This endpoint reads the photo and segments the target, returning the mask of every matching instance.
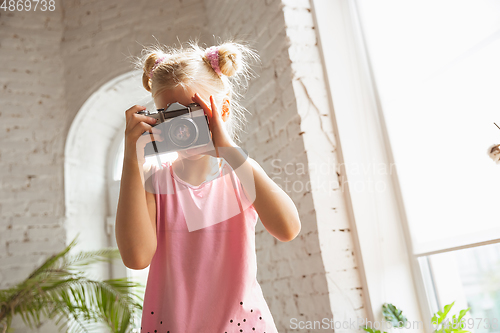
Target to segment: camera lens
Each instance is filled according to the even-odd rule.
[[[197,141],[198,137],[198,130],[196,124],[189,118],[175,118],[172,122],[169,132],[169,136],[172,142],[179,147],[183,148],[188,147]]]

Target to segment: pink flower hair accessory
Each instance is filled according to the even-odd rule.
[[[219,66],[219,52],[218,54],[219,48],[216,46],[212,46],[206,50],[206,56],[210,63],[214,71],[221,77],[222,73]]]
[[[164,61],[167,57],[168,56],[165,55],[161,56],[156,60],[154,65],[151,70],[149,74],[149,77],[152,78],[154,70],[157,68],[160,63]]]

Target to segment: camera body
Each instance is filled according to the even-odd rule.
[[[200,105],[196,103],[192,103],[187,106],[177,103],[171,103],[164,109],[158,109],[152,112],[145,110],[136,112],[156,119],[156,123],[151,126],[156,127],[161,130],[161,134],[164,140],[162,141],[153,141],[146,144],[144,152],[144,157],[165,153],[180,151],[204,146],[212,142],[211,136],[208,125],[208,118]],[[149,131],[142,134],[149,135]]]

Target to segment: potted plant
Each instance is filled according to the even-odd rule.
[[[407,322],[407,318],[402,314],[402,310],[398,309],[395,305],[388,303],[384,303],[382,306],[382,312],[384,316],[385,321],[391,323],[391,327],[404,327]],[[362,329],[368,332],[373,333],[381,333],[381,330],[376,330],[367,326],[361,326]],[[388,332],[383,332],[386,333]]]
[[[470,331],[464,330],[465,324],[462,319],[470,309],[470,307],[460,311],[458,317],[453,314],[451,321],[446,318],[448,314],[455,302],[444,306],[443,311],[439,311],[434,314],[431,320],[432,324],[435,328],[434,333],[442,332],[445,333],[470,333]],[[385,303],[382,307],[384,318],[386,321],[391,323],[393,327],[403,327],[406,325],[407,319],[398,308],[391,304]],[[365,326],[361,326],[362,329],[371,333],[382,333],[381,331]]]
[[[25,280],[14,286],[0,291],[0,328],[2,333],[10,332],[11,323],[14,315],[19,314],[26,325],[31,328],[38,327],[42,324],[42,319],[54,319],[60,330],[66,327],[66,332],[89,332],[98,327],[107,326],[111,332],[122,333],[131,332],[134,320],[142,311],[143,298],[133,292],[144,286],[127,278],[111,279],[99,281],[88,278],[82,268],[98,262],[108,261],[121,257],[117,248],[106,248],[101,250],[81,252],[75,255],[69,255],[69,251],[76,245],[77,236],[63,251],[50,257],[39,267],[34,270]]]

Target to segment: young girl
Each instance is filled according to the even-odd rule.
[[[246,156],[235,142],[244,110],[238,103],[236,89],[247,78],[248,60],[254,53],[245,46],[234,42],[227,42],[204,50],[193,42],[186,48],[174,49],[148,48],[139,60],[144,71],[142,84],[152,95],[157,108],[164,108],[175,102],[186,106],[194,102],[201,106],[208,118],[214,152],[198,148],[178,151],[178,159],[160,165],[144,163],[144,147],[151,132],[155,142],[162,142],[166,138],[154,124],[157,119],[136,113],[146,108],[137,104],[126,111],[125,152],[116,222],[116,239],[124,264],[131,269],[143,269],[150,266],[144,301],[141,332],[197,333],[240,332],[276,333],[277,329],[256,277],[255,227],[259,216],[267,231],[282,242],[293,240],[300,231],[301,226],[296,207],[288,195],[271,180],[255,160]],[[204,213],[195,215],[198,208]]]

